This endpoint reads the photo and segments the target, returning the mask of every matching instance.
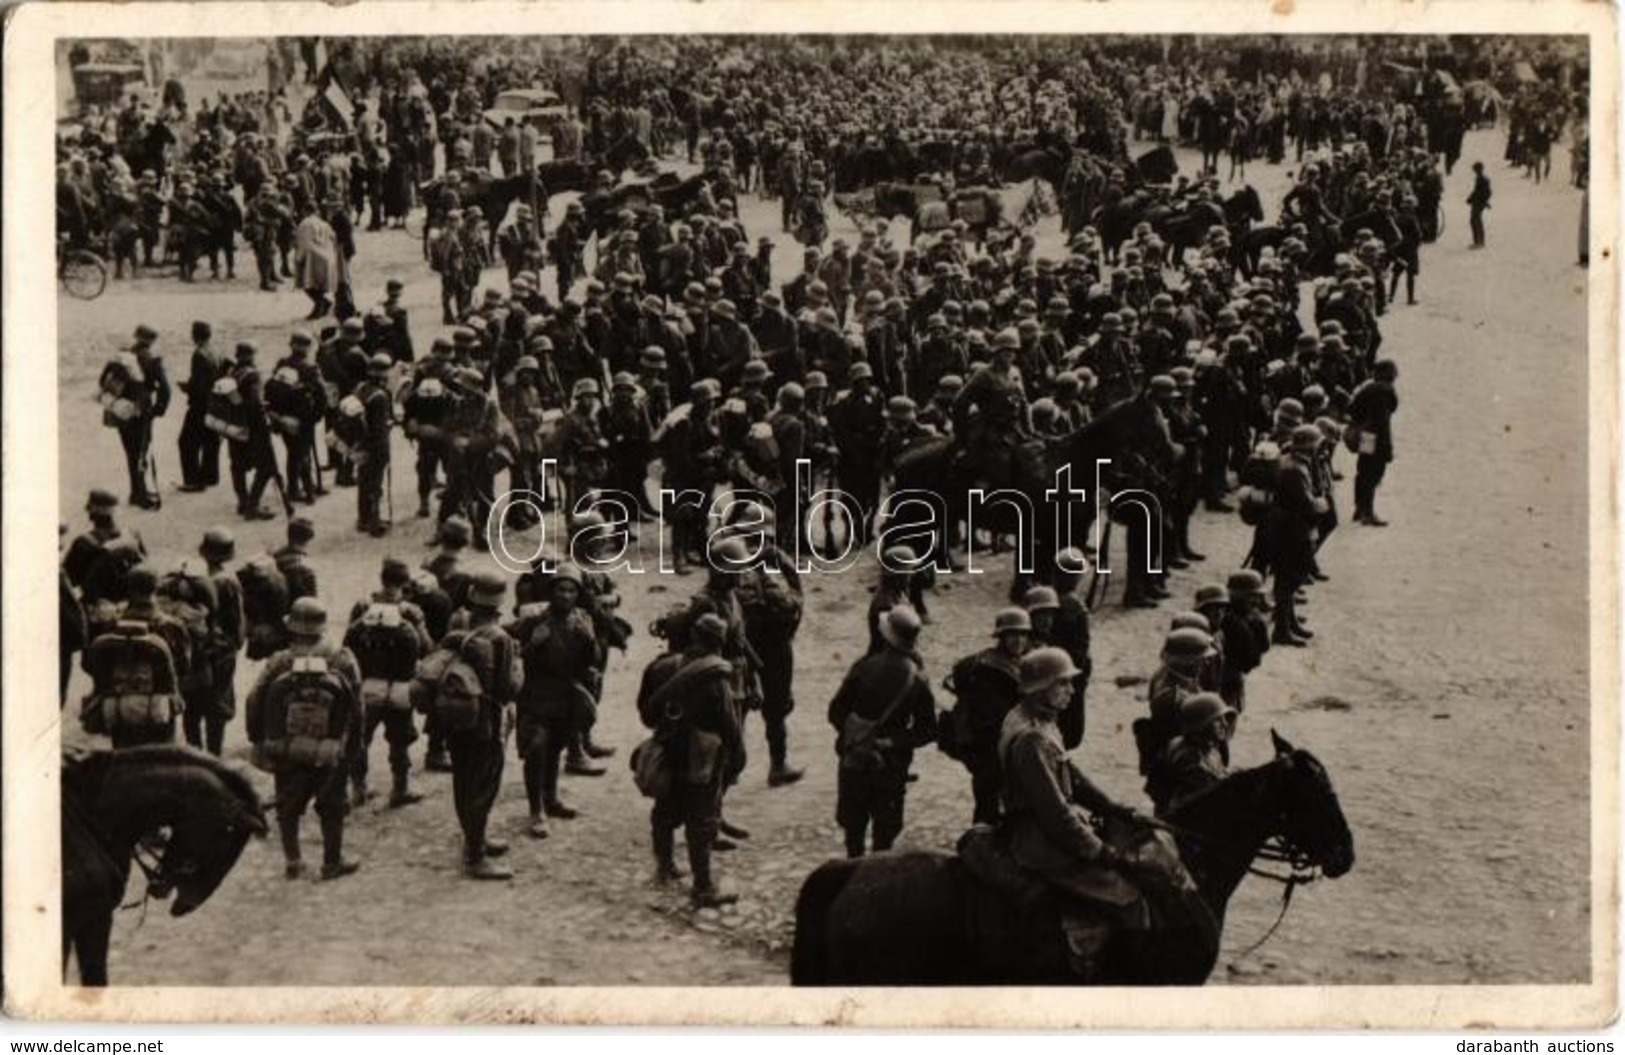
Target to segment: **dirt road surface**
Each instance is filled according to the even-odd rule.
[[[1580,195],[1560,180],[1536,187],[1499,162],[1499,133],[1470,134],[1464,162],[1447,181],[1448,230],[1425,251],[1419,305],[1387,312],[1384,351],[1400,365],[1397,459],[1379,496],[1387,530],[1344,524],[1321,555],[1332,581],[1316,589],[1307,615],[1318,636],[1309,650],[1274,650],[1252,681],[1234,752],[1239,766],[1267,760],[1272,727],[1317,755],[1329,769],[1357,840],[1353,873],[1300,891],[1277,935],[1257,953],[1238,957],[1275,919],[1280,888],[1250,880],[1232,903],[1217,983],[1487,983],[1584,981],[1589,971],[1585,280],[1573,257]],[[746,848],[719,859],[723,880],[743,895],[735,909],[692,913],[681,894],[650,886],[646,804],[633,789],[624,756],[641,737],[632,702],[639,670],[656,652],[647,623],[697,585],[693,578],[655,577],[622,585],[636,641],[611,663],[599,738],[622,749],[605,779],[567,778],[567,797],[583,811],[541,844],[523,838],[524,792],[511,759],[492,829],[514,842],[512,885],[462,881],[448,776],[415,774],[427,801],[401,812],[369,806],[350,820],[348,844],[364,869],[341,883],[285,882],[275,839],[252,845],[216,897],[190,919],[126,910],[117,920],[110,972],[119,985],[383,985],[784,984],[798,882],[842,846],[833,818],[835,763],[823,709],[846,666],[861,652],[872,561],[857,572],[811,580],[798,655],[792,754],[809,776],[793,788],[768,790],[760,722],[748,730],[753,757],[727,813],[754,833]],[[169,274],[114,284],[97,302],[59,301],[60,515],[77,532],[88,487],[123,485],[117,436],[100,426],[92,389],[102,363],[141,320],[156,327],[172,377],[186,373],[189,322],[210,320],[219,349],[253,338],[268,368],[309,304],[299,292],[258,293],[246,251],[236,279],[183,287]],[[1118,796],[1140,801],[1129,722],[1144,711],[1144,685],[1116,688],[1115,679],[1149,675],[1174,605],[1152,612],[1110,609],[1097,616],[1088,738],[1078,762]],[[329,610],[342,611],[373,586],[384,554],[421,561],[429,524],[415,519],[410,448],[396,437],[393,533],[382,542],[355,533],[354,491],[339,490],[316,505],[313,560]],[[176,492],[180,400],[156,430],[163,511],[121,511],[162,567],[191,557],[205,527],[223,522],[237,534],[239,560],[281,544],[282,521],[248,525],[235,520],[229,486],[199,495]],[[998,566],[981,576],[947,576],[933,599],[923,652],[938,683],[956,657],[981,646],[1008,580]],[[419,354],[439,331],[438,287],[407,235],[360,233],[356,293],[363,306],[381,299],[385,279],[403,279]],[[903,847],[947,848],[971,819],[968,776],[934,751],[918,758]],[[1234,517],[1200,513],[1193,540],[1209,560],[1172,578],[1176,601],[1239,566],[1249,533]],[[1486,252],[1468,252],[1464,204],[1473,157],[1485,158],[1497,186]],[[752,201],[744,208],[749,233],[775,235],[780,283],[799,266],[798,246],[777,231],[777,204]],[[1249,169],[1273,217],[1291,166]],[[1353,471],[1345,452],[1338,504],[1347,517]],[[1057,222],[1043,222],[1041,252],[1059,248]],[[228,754],[244,752],[240,722],[228,732]],[[380,742],[374,745],[373,773],[387,772]],[[239,699],[256,665],[242,664]],[[70,719],[63,739],[84,739]]]

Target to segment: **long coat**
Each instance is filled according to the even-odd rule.
[[[331,225],[319,215],[311,214],[301,221],[295,232],[296,281],[300,289],[325,294],[334,294],[340,284],[348,282],[347,263],[339,249],[337,237]]]

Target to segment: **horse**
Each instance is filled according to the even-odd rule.
[[[1145,218],[1154,205],[1157,196],[1150,190],[1141,190],[1119,196],[1114,200],[1109,199],[1091,214],[1090,221],[1099,233],[1109,261],[1116,262],[1121,244],[1133,236],[1134,227]]]
[[[1222,206],[1232,245],[1232,260],[1235,266],[1243,269],[1243,273],[1250,275],[1251,271],[1246,270],[1246,247],[1247,237],[1254,223],[1260,223],[1265,219],[1260,196],[1250,184],[1241,188],[1223,202]]]
[[[1132,167],[1137,178],[1146,183],[1161,184],[1171,184],[1178,175],[1178,162],[1171,148],[1166,145],[1162,145],[1147,151],[1134,161]]]
[[[207,901],[236,863],[249,837],[263,837],[269,832],[264,807],[246,776],[204,752],[176,745],[151,745],[64,758],[61,772],[63,965],[76,953],[81,985],[107,986],[107,960],[113,917],[125,890],[133,861],[140,866],[148,882],[148,896],[163,899],[174,893],[171,916],[186,916]],[[155,865],[138,857],[138,846],[167,830]]]
[[[999,488],[979,478],[988,474],[1019,495],[1023,511],[1031,510],[1033,524],[1025,525],[1009,503],[991,498],[980,506],[975,522],[995,534],[1031,531],[1033,576],[1017,568],[1010,595],[1018,600],[1035,576],[1048,582],[1057,551],[1075,543],[1073,538],[1059,538],[1051,500],[1045,495],[1056,488],[1056,472],[1070,466],[1072,487],[1086,492],[1072,520],[1075,533],[1086,532],[1094,517],[1098,497],[1093,489],[1097,461],[1120,462],[1131,459],[1172,457],[1171,444],[1148,395],[1143,393],[1110,406],[1069,435],[1048,442],[1034,441],[1018,446],[1005,473],[982,474],[962,457],[958,440],[945,436],[919,444],[898,458],[895,491],[931,492],[943,500],[938,519],[932,526],[932,553],[946,554],[951,525],[969,518],[971,490]]]
[[[999,169],[1000,178],[1007,183],[1017,183],[1036,178],[1048,181],[1058,195],[1062,190],[1066,173],[1071,160],[1070,150],[1063,147],[1035,145],[1011,155]]]
[[[1180,212],[1164,209],[1153,209],[1146,217],[1166,243],[1169,264],[1177,264],[1187,249],[1202,246],[1213,226],[1224,227],[1226,222],[1224,208],[1212,202],[1197,202]]]
[[[1205,983],[1216,964],[1227,902],[1260,856],[1291,863],[1290,876],[1271,876],[1291,888],[1320,874],[1336,879],[1353,869],[1354,841],[1329,777],[1319,761],[1272,730],[1275,757],[1263,766],[1234,772],[1163,818],[1196,889],[1193,895],[1157,899],[1165,911],[1150,930],[1115,929],[1087,975],[1074,973],[1067,954],[1060,895],[1046,891],[1024,913],[975,879],[956,856],[924,851],[885,854],[821,864],[804,882],[798,896],[790,975],[795,986],[1048,985],[1196,985]]]

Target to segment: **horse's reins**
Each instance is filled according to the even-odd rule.
[[[1294,846],[1282,836],[1272,836],[1254,850],[1254,859],[1286,864],[1290,870],[1286,876],[1248,862],[1247,873],[1283,886],[1281,908],[1275,920],[1260,938],[1236,955],[1239,960],[1260,949],[1275,934],[1289,910],[1296,887],[1310,885],[1321,877],[1320,867],[1312,863],[1307,852]],[[1193,842],[1242,849],[1247,848],[1234,840],[1221,839],[1200,833],[1154,818],[1142,818],[1140,822],[1167,832],[1177,838],[1184,838]]]

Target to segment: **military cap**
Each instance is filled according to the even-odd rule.
[[[119,505],[119,501],[114,494],[104,489],[97,488],[90,491],[88,496],[86,508],[88,512],[104,512],[112,510]]]

